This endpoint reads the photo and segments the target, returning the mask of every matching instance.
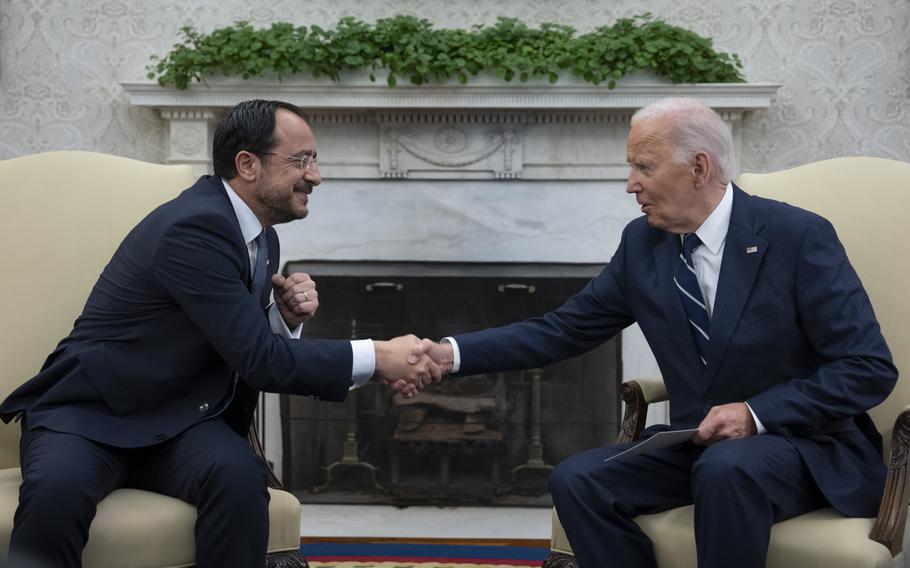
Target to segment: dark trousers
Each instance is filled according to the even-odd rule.
[[[695,503],[695,536],[699,568],[764,567],[772,524],[825,506],[826,502],[797,451],[785,438],[772,434],[719,442],[707,448],[690,443],[604,462],[604,458],[614,455],[631,445],[625,444],[585,451],[568,458],[555,469],[550,478],[550,488],[558,515],[581,568],[602,568],[611,566],[633,568],[657,566],[651,542],[634,521],[635,515],[654,513]]]
[[[114,489],[128,487],[147,490],[178,498],[197,507],[195,530],[197,567],[252,567],[264,565],[268,538],[268,496],[265,468],[247,441],[232,430],[220,418],[200,423],[167,442],[145,448],[125,449],[103,445],[78,436],[41,429],[29,430],[24,427],[20,447],[23,480],[11,538],[8,567],[79,567],[97,504]]]

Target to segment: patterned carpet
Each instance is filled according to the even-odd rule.
[[[404,543],[336,543],[318,542],[301,545],[301,551],[308,560],[311,568],[519,568],[539,568],[549,552],[547,547],[531,546],[518,546],[450,544]]]
[[[375,562],[359,560],[335,562],[314,562],[310,560],[310,568],[511,568],[528,566],[536,568],[543,562],[542,560],[532,564],[525,563],[519,564],[476,564],[469,562],[412,562],[404,560],[395,562]]]

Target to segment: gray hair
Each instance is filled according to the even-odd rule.
[[[663,99],[638,110],[631,118],[632,125],[641,120],[657,117],[666,117],[670,119],[671,129],[667,134],[675,149],[674,160],[678,163],[687,163],[697,152],[703,152],[709,155],[716,167],[723,183],[731,181],[737,174],[735,151],[730,128],[714,110],[693,98],[673,97]]]

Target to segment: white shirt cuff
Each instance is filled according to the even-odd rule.
[[[448,343],[452,345],[453,351],[453,362],[452,373],[457,373],[460,368],[460,353],[459,348],[457,343],[452,336],[442,338],[441,343]]]
[[[291,330],[283,319],[278,309],[276,304],[273,303],[269,308],[268,317],[271,330],[275,333],[283,337],[291,339],[300,339],[302,330],[302,323]]]
[[[757,434],[759,435],[767,433],[767,430],[754,412],[750,405],[746,401],[745,403],[751,414],[755,423],[757,430]]]
[[[353,356],[352,365],[352,385],[349,390],[362,387],[371,378],[375,371],[375,351],[372,339],[365,339],[361,340],[352,340],[351,344]]]

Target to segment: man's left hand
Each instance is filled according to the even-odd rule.
[[[282,317],[289,328],[293,329],[305,321],[313,317],[319,305],[315,282],[306,273],[298,272],[285,277],[279,274],[272,275],[272,281],[274,288],[274,300]]]
[[[698,430],[693,438],[693,442],[707,446],[722,440],[740,438],[757,434],[757,429],[751,413],[746,403],[731,403],[712,407],[705,418],[698,427]]]

